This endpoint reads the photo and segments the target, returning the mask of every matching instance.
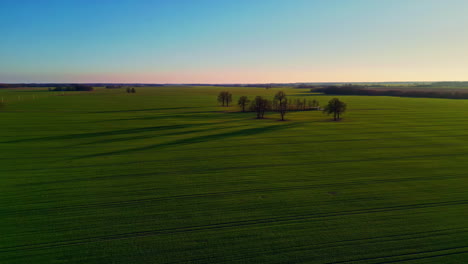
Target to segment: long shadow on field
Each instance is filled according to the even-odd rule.
[[[181,118],[188,119],[186,118],[197,119],[206,119],[207,117],[206,113],[207,114],[217,115],[221,112],[217,111],[199,111],[195,112],[188,112],[176,114],[160,115],[155,115],[143,117],[124,118],[114,119],[113,119],[98,121],[99,122],[106,122],[125,121],[146,120],[155,120],[168,119]],[[203,115],[196,115],[198,114],[205,114]]]
[[[213,123],[200,123],[198,124],[181,124],[177,125],[157,126],[128,129],[117,130],[100,132],[84,133],[53,136],[37,138],[23,139],[1,142],[4,143],[12,143],[31,142],[38,141],[61,140],[78,139],[98,137],[104,136],[108,136],[128,134],[147,132],[158,131],[163,131],[177,129],[183,129],[192,127],[196,126],[213,125]]]
[[[181,135],[196,133],[209,131],[213,131],[223,129],[230,128],[225,126],[226,127],[214,127],[216,128],[211,127],[202,129],[186,130],[181,131],[177,132],[173,132],[173,131],[161,134],[153,135],[155,134],[148,135],[132,136],[113,139],[106,139],[89,142],[76,144],[68,146],[65,147],[67,148],[77,146],[86,145],[90,145],[108,143],[112,143],[128,141],[135,140],[146,139],[164,136],[168,136]],[[218,123],[213,123],[213,125],[222,123],[226,123],[225,122],[222,122]]]
[[[89,155],[82,156],[79,158],[87,158],[118,154],[123,154],[137,151],[141,151],[160,148],[174,146],[191,144],[210,141],[240,136],[247,136],[260,134],[270,132],[287,129],[299,125],[297,124],[291,123],[289,124],[273,125],[262,127],[254,128],[250,128],[216,134],[211,135],[207,135],[176,140],[164,143],[156,144],[149,145],[144,147],[133,148],[117,151],[108,152]]]
[[[157,111],[170,110],[174,110],[189,109],[202,108],[200,107],[174,107],[170,108],[156,108],[140,109],[122,110],[103,111],[88,112],[91,113],[114,113],[131,112],[136,112],[153,111]]]

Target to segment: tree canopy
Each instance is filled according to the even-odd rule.
[[[241,96],[238,101],[238,104],[241,108],[243,113],[244,111],[245,113],[245,109],[246,107],[250,101],[247,96]]]
[[[328,102],[323,111],[327,114],[333,114],[334,116],[334,121],[336,121],[340,120],[340,115],[344,113],[345,112],[347,107],[345,103],[341,101],[337,98],[334,98]]]
[[[232,102],[232,94],[230,92],[226,91],[223,91],[219,93],[218,98],[218,102],[219,102],[224,106],[228,107],[230,102]]]
[[[257,118],[259,119],[263,119],[264,117],[265,112],[271,109],[271,102],[268,100],[260,96],[257,96],[252,102],[251,106],[251,110],[256,112],[257,114]]]

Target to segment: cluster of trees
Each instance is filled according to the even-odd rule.
[[[259,119],[263,119],[264,117],[265,112],[271,110],[271,101],[260,96],[256,96],[254,100],[252,102],[250,106],[250,110],[256,112],[258,120]]]
[[[127,87],[126,92],[129,93],[136,93],[136,92],[135,88],[133,88]]]
[[[315,89],[311,89],[311,92],[320,92],[325,94],[336,95],[355,95],[378,96],[388,96],[409,97],[432,98],[462,99],[468,99],[468,92],[446,91],[432,91],[410,90],[379,90],[367,89],[362,86],[354,85],[346,85],[344,86],[328,86],[323,88]]]
[[[302,111],[315,110],[319,110],[320,105],[318,101],[314,99],[313,100],[299,99],[288,99],[287,102],[286,107],[288,111]],[[273,101],[274,104],[277,101]]]
[[[223,91],[219,93],[218,98],[218,102],[219,102],[224,106],[228,107],[230,105],[228,104],[232,102],[232,94],[230,92],[226,91]]]
[[[52,91],[94,91],[94,89],[92,86],[80,84],[71,84],[69,85],[63,86],[59,86],[54,88],[50,88],[47,90]]]
[[[261,96],[256,96],[252,101],[246,96],[241,96],[236,104],[241,108],[242,112],[255,112],[258,119],[264,118],[265,112],[271,111],[279,113],[282,121],[283,121],[287,112],[292,111],[297,111],[320,110],[319,103],[317,100],[297,99],[288,99],[286,94],[282,91],[277,92],[272,101]],[[334,97],[323,110],[326,114],[333,114],[335,121],[339,120],[341,115],[346,111],[346,104]],[[227,91],[221,91],[218,96],[218,102],[223,106],[228,107],[230,102],[232,102],[232,94]]]

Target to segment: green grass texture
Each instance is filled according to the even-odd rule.
[[[94,92],[50,92],[45,89],[0,89],[5,105],[0,111],[0,264],[81,263],[370,263],[468,263],[468,100],[351,96],[337,96],[349,106],[342,121],[334,122],[320,111],[289,112],[282,123],[278,113],[269,112],[263,120],[255,120],[255,113],[241,113],[237,106],[223,107],[217,106],[217,94],[223,90],[231,91],[234,103],[243,94],[253,99],[257,94],[272,99],[277,90],[284,90],[289,98],[316,99],[324,106],[331,97],[291,88],[229,88],[172,86],[136,88],[136,94],[127,94],[124,89],[97,88]]]

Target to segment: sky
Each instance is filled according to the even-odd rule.
[[[362,82],[395,81],[468,81],[468,1],[462,0],[98,0],[0,0],[0,83],[29,82],[64,82],[147,83],[264,83],[299,82]]]

